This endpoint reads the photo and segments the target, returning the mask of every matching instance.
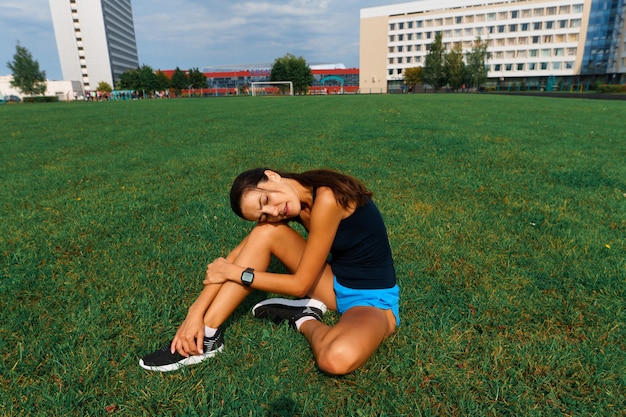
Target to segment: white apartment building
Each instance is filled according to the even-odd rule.
[[[575,82],[623,82],[626,77],[626,43],[625,0],[422,0],[411,2],[361,9],[360,62],[361,91],[383,92],[401,85],[406,68],[423,66],[430,45],[438,32],[442,33],[444,46],[449,50],[457,44],[461,44],[464,52],[469,52],[477,38],[487,43],[490,57],[487,62],[489,83],[493,85],[516,83],[544,85],[549,78]]]
[[[100,82],[106,82],[114,87],[121,74],[130,69],[139,68],[131,4],[131,0],[49,0],[60,62],[64,80],[81,81],[85,91],[95,91]]]

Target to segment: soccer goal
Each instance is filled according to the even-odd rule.
[[[273,82],[251,82],[251,92],[252,96],[261,95],[277,95],[281,94],[281,91],[284,91],[285,87],[279,87],[289,85],[289,95],[293,96],[293,82],[289,81],[277,81]]]

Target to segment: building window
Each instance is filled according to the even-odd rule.
[[[532,43],[534,44],[538,44],[539,42],[539,36],[533,36],[532,39]]]
[[[501,64],[495,64],[494,67],[494,71],[501,71]]]
[[[524,69],[525,64],[521,63],[518,63],[517,66],[517,71],[523,71]]]
[[[577,28],[581,26],[581,19],[572,19],[570,23],[570,27],[573,28]]]
[[[395,47],[391,46],[393,47],[389,47],[388,50],[389,53],[394,53],[395,51]]]
[[[390,25],[389,23],[389,29],[390,31],[394,31],[395,29],[395,23],[391,23]]]
[[[528,65],[528,69],[529,71],[533,71],[536,70],[536,63],[529,63]]]
[[[399,53],[403,52],[403,46],[401,45],[400,44],[397,48],[397,52]]]
[[[510,25],[509,26],[509,32],[516,32],[518,27],[518,25],[516,24],[512,24]]]
[[[398,23],[398,28],[399,30],[403,30],[404,28],[404,24],[405,23],[402,22]]]
[[[407,40],[410,41],[413,39],[413,35],[414,34],[410,33],[408,34],[407,35]]]
[[[498,33],[504,33],[505,31],[505,25],[499,25],[498,28]]]
[[[524,23],[520,25],[520,27],[521,31],[528,31],[529,29],[529,25],[528,23]]]
[[[564,48],[555,48],[554,51],[554,55],[557,56],[564,56]]]
[[[571,69],[569,70],[573,69],[574,65],[574,62],[570,61],[566,61],[565,64],[565,68],[567,69]]]
[[[527,18],[531,16],[531,11],[530,9],[526,9],[522,11],[522,17]]]
[[[582,13],[583,9],[583,4],[576,4],[572,6],[572,12],[575,13]]]
[[[538,53],[538,50],[536,49],[531,49],[533,50],[529,50],[529,56],[532,57],[537,57]]]
[[[553,29],[554,27],[554,21],[547,21],[546,24],[546,29]]]
[[[546,62],[542,62],[540,65],[540,69],[543,70],[547,70],[548,68],[548,63]]]
[[[407,45],[407,52],[411,52],[413,47],[413,45]]]
[[[560,20],[559,23],[559,28],[564,29],[568,27],[568,20]]]
[[[542,28],[542,22],[535,22],[533,25],[533,30],[541,30]]]
[[[413,27],[413,21],[409,21],[411,22],[407,22],[407,27],[408,29],[412,29]]]
[[[517,53],[518,58],[526,58],[527,56],[527,51],[525,50],[522,50],[518,51],[518,55]]]
[[[395,40],[395,35],[389,35],[389,42],[394,42]]]
[[[390,65],[394,63],[394,58],[390,58],[389,57],[388,62]]]
[[[487,16],[487,21],[495,21],[496,19],[496,13],[488,13]]]
[[[533,15],[536,16],[543,16],[544,14],[544,9],[542,8],[535,8],[533,12]]]
[[[505,66],[505,70],[508,71],[512,71],[512,64],[506,64]]]
[[[412,57],[406,57],[406,61],[407,63],[411,63],[412,59]]]
[[[556,7],[548,7],[546,10],[546,14],[549,15],[555,15],[557,10]]]
[[[417,28],[422,28],[423,24],[423,21],[419,20],[420,21],[416,21]]]
[[[544,35],[543,42],[546,43],[551,43],[552,41],[552,35],[546,35],[545,37]]]
[[[541,57],[550,57],[551,55],[551,49],[542,49],[541,52]]]
[[[553,62],[552,65],[552,69],[555,70],[560,70],[561,68],[561,62]]]
[[[519,14],[519,11],[511,11],[511,18],[514,19],[518,18]]]
[[[398,41],[400,42],[404,40],[404,36],[403,34],[399,34],[398,37]]]
[[[463,16],[457,16],[455,19],[456,24],[460,24],[463,23]]]
[[[403,59],[402,57],[398,57],[397,60],[397,64],[401,64],[403,63]]]

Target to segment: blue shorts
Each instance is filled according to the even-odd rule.
[[[338,312],[342,314],[350,308],[360,306],[370,306],[385,310],[392,310],[396,320],[396,325],[400,326],[399,305],[399,288],[397,285],[391,288],[383,289],[354,289],[343,286],[337,282],[336,276],[334,279],[334,289],[336,296],[337,308]]]

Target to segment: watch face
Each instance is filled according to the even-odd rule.
[[[248,271],[244,271],[241,278],[243,282],[248,284],[252,283],[254,276],[254,274],[253,273]]]

